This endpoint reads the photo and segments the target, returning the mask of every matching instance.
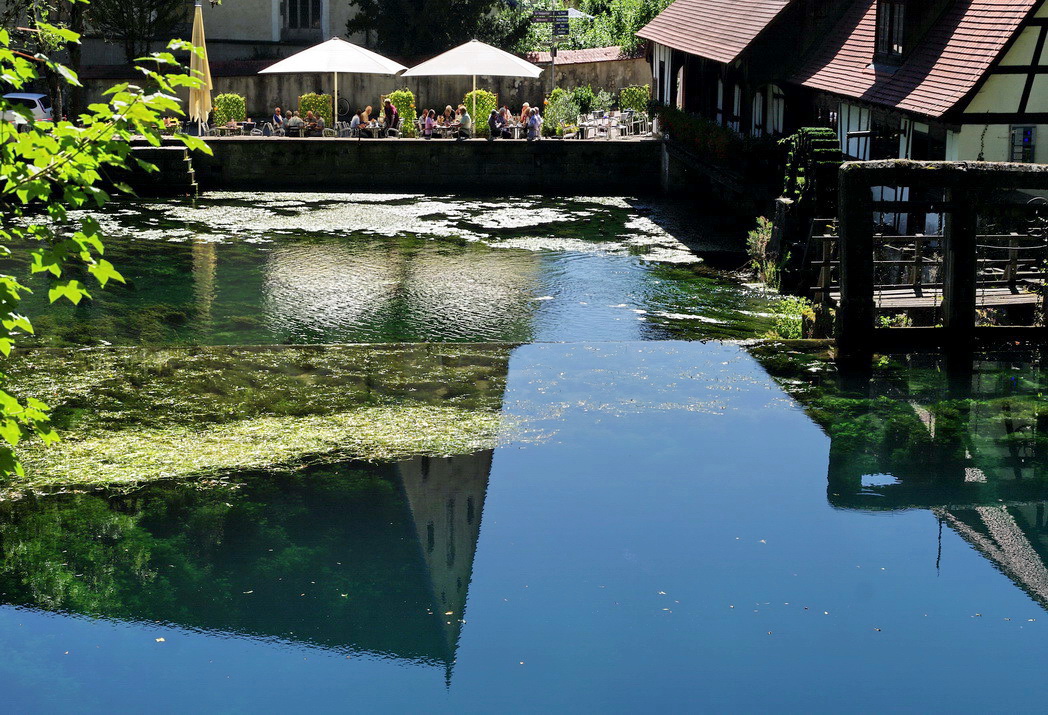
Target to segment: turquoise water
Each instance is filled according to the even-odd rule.
[[[1036,667],[1048,651],[1048,447],[1043,354],[1017,351],[959,359],[930,355],[882,356],[869,374],[838,373],[816,347],[748,346],[716,340],[766,331],[768,300],[701,268],[694,255],[712,248],[659,209],[616,200],[470,202],[462,199],[271,197],[259,202],[228,195],[209,202],[128,207],[109,218],[114,254],[132,286],[42,322],[41,343],[56,345],[322,342],[509,341],[451,351],[418,346],[345,348],[328,357],[233,350],[222,380],[195,370],[183,415],[164,415],[172,383],[160,359],[117,357],[151,366],[117,381],[96,365],[89,384],[73,384],[56,411],[67,431],[89,418],[96,398],[117,427],[131,427],[136,401],[161,401],[144,411],[157,426],[231,408],[237,395],[251,395],[250,416],[275,408],[296,415],[314,385],[319,410],[345,410],[350,403],[402,399],[499,411],[504,425],[496,446],[472,454],[231,472],[121,491],[26,496],[0,503],[0,677],[11,712],[249,712],[357,710],[369,712],[815,712],[1040,711]],[[86,354],[77,347],[32,364],[79,364]],[[340,356],[362,362],[336,373],[329,365]]]
[[[1045,488],[1032,472],[1021,503],[986,494],[957,503],[955,473],[927,464],[920,503],[871,504],[838,498],[834,441],[743,347],[673,341],[529,345],[512,350],[501,411],[529,425],[529,438],[510,438],[491,452],[375,465],[350,463],[285,474],[238,474],[216,485],[163,484],[124,495],[76,494],[10,503],[3,509],[0,640],[10,655],[0,667],[12,710],[107,709],[226,712],[351,708],[383,712],[723,710],[739,711],[1040,710],[1028,685],[1045,651]],[[913,479],[899,469],[864,476],[871,499]],[[852,448],[891,461],[881,433],[870,428],[866,441],[852,434]],[[993,468],[986,448],[967,459],[990,487],[1009,478]],[[1011,417],[983,410],[984,425],[1005,425]],[[955,430],[937,437],[943,449],[967,437]],[[855,410],[839,414],[838,427],[863,423]],[[970,436],[984,441],[994,431],[975,425]],[[1043,451],[1025,457],[1043,468]],[[881,386],[908,374],[899,368]],[[1019,378],[1038,380],[1028,366]]]

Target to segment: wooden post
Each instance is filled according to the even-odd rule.
[[[861,168],[844,166],[841,170],[839,181],[839,239],[841,295],[837,318],[837,338],[840,355],[859,357],[871,353],[875,313],[873,295],[874,280],[872,267],[873,227],[871,187],[868,180],[864,180]]]
[[[977,214],[974,200],[966,194],[964,181],[946,190],[946,201],[949,207],[945,223],[944,285],[943,298],[944,327],[952,341],[970,341],[975,327],[977,261],[976,256],[977,228]]]

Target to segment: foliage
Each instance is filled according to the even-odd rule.
[[[798,202],[813,202],[812,211],[824,215],[834,214],[837,172],[842,162],[842,156],[836,131],[821,127],[800,128],[797,133],[780,141],[780,145],[787,149],[785,176],[783,196]]]
[[[124,82],[106,91],[108,102],[92,104],[75,125],[65,121],[36,123],[27,112],[21,132],[11,122],[0,122],[0,214],[0,253],[13,259],[22,253],[32,272],[50,275],[49,301],[66,299],[77,305],[90,295],[86,285],[64,273],[67,262],[83,266],[99,286],[124,279],[103,255],[102,230],[97,220],[87,215],[76,222],[69,220],[68,210],[105,204],[109,195],[96,185],[107,168],[153,167],[131,157],[131,139],[137,134],[153,145],[159,145],[162,114],[184,114],[178,99],[174,95],[176,88],[197,85],[200,81],[181,73],[165,74],[158,70],[138,68],[152,88],[147,90]],[[21,400],[0,388],[0,474],[24,474],[13,449],[34,435],[49,444],[57,440],[44,403],[28,394]],[[8,31],[0,29],[0,94],[26,88],[45,68],[72,86],[80,83],[73,71],[39,54],[31,60],[14,48]],[[28,290],[14,275],[0,275],[0,352],[8,356],[19,338],[34,331],[31,322],[19,312],[19,303]],[[170,52],[151,55],[150,63],[158,68],[167,65],[183,71]],[[77,43],[80,37],[71,30],[42,24],[66,43]],[[202,140],[177,134],[185,146],[209,151]],[[191,49],[187,43],[172,42],[170,50]],[[0,99],[0,111],[20,111]]]
[[[558,45],[564,49],[580,49],[600,47],[619,46],[625,55],[632,55],[640,49],[642,41],[635,33],[669,5],[670,0],[582,0],[576,7],[583,12],[593,15],[594,19],[569,19],[570,35]],[[502,7],[481,25],[478,37],[507,49],[521,53],[548,50],[552,43],[552,25],[531,22],[531,15],[535,9],[562,9],[561,3],[550,0],[541,1],[536,3]]]
[[[615,97],[609,92],[603,89],[599,89],[595,95],[594,100],[594,109],[598,111],[608,112],[612,109],[616,102]]]
[[[91,0],[88,12],[88,20],[92,28],[99,33],[106,42],[122,45],[126,61],[132,65],[137,58],[149,52],[151,42],[158,38],[171,37],[179,25],[187,21],[189,5],[182,0]]]
[[[596,95],[590,85],[582,85],[576,87],[571,90],[574,101],[579,108],[580,114],[587,114],[596,108]]]
[[[885,328],[906,327],[910,327],[914,324],[911,318],[907,313],[898,313],[891,315],[884,315],[878,316],[877,320],[879,326]]]
[[[555,134],[560,135],[564,133],[565,127],[572,126],[577,122],[580,112],[579,107],[573,92],[556,87],[546,101],[543,129],[543,134],[550,136]]]
[[[333,99],[331,95],[311,93],[299,96],[299,110],[303,119],[308,111],[312,111],[315,115],[318,114],[323,117],[326,126],[332,127],[333,108]]]
[[[771,336],[783,339],[801,339],[806,337],[806,326],[811,325],[815,319],[814,305],[808,299],[787,294],[773,309],[775,316],[775,325]]]
[[[650,97],[650,88],[647,84],[643,86],[633,86],[622,88],[619,93],[618,103],[621,110],[632,110],[638,113],[642,113],[646,111],[648,101]]]
[[[750,264],[758,280],[774,290],[779,289],[781,276],[781,269],[788,261],[788,254],[781,257],[776,256],[769,252],[769,248],[773,233],[773,222],[765,217],[758,217],[756,228],[748,232],[747,241],[747,252],[750,258]]]
[[[214,121],[216,125],[225,124],[231,121],[239,122],[246,120],[246,105],[245,98],[238,94],[232,93],[218,94],[214,99],[213,103]]]
[[[499,0],[460,0],[437,7],[422,8],[416,3],[375,0],[349,0],[350,18],[346,25],[347,37],[364,34],[364,44],[382,54],[397,58],[408,63],[464,43],[478,36],[478,28],[500,3]]]
[[[393,91],[388,97],[389,101],[393,104],[402,120],[402,127],[401,132],[404,137],[418,137],[418,129],[416,123],[418,116],[414,94],[407,87]]]
[[[470,114],[473,120],[475,127],[486,127],[486,123],[491,111],[498,108],[498,100],[497,95],[489,91],[482,89],[477,89],[466,94],[463,98],[462,103]],[[475,133],[479,134],[475,129]]]

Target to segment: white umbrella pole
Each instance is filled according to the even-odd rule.
[[[333,130],[337,124],[338,98],[338,73],[337,71],[333,73],[334,77],[334,93],[333,91],[334,98],[333,113],[332,126]]]
[[[476,75],[472,75],[472,86],[473,90],[472,97],[473,112],[472,114],[473,126],[475,129],[477,120],[476,113]],[[476,132],[473,134],[476,135]]]

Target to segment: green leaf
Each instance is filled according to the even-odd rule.
[[[49,299],[52,304],[62,298],[66,298],[75,305],[79,304],[82,299],[91,297],[89,293],[78,280],[68,280],[57,285],[49,290]]]
[[[120,283],[126,282],[122,275],[119,273],[109,261],[102,259],[87,268],[103,288],[109,280],[114,280]]]

